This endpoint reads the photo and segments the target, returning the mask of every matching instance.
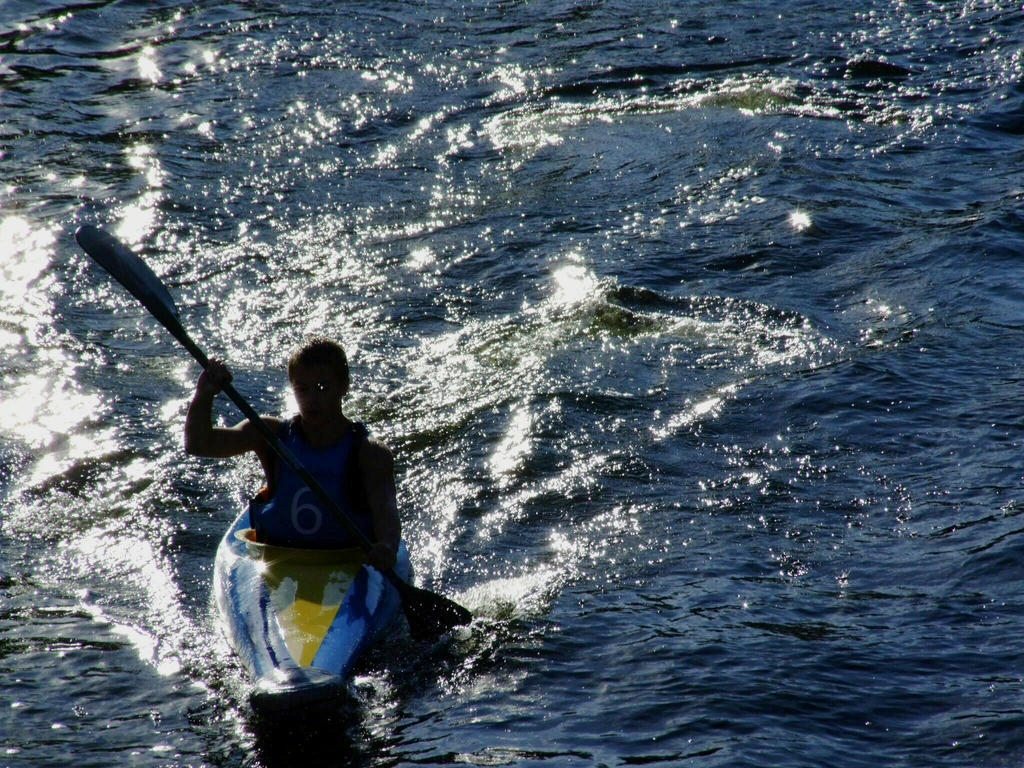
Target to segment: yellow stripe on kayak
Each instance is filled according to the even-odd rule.
[[[333,550],[281,547],[254,542],[248,529],[237,534],[246,541],[249,556],[261,561],[263,577],[286,644],[294,660],[301,665],[310,665],[348,590],[353,578],[365,559],[362,550],[358,548]]]

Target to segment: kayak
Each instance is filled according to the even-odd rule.
[[[236,519],[219,544],[215,560],[214,596],[221,624],[229,643],[248,671],[255,685],[250,698],[254,710],[285,710],[345,696],[353,668],[363,652],[380,639],[402,614],[399,592],[377,569],[365,564],[363,549],[307,549],[267,545],[256,541],[247,510]],[[407,547],[401,542],[394,571],[402,580],[410,580],[411,568]]]

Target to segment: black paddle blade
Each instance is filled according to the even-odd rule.
[[[402,600],[402,606],[409,625],[411,635],[416,639],[434,639],[458,626],[468,625],[472,620],[471,612],[451,600],[430,591],[414,587],[397,578],[392,581],[399,590]]]
[[[76,231],[76,240],[84,251],[137,299],[166,327],[176,336],[181,326],[178,317],[178,310],[171,296],[162,282],[145,262],[110,234],[94,226],[84,224]]]

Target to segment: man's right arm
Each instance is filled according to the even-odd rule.
[[[215,427],[212,422],[212,409],[214,398],[231,379],[231,374],[223,363],[217,360],[211,360],[210,365],[199,377],[194,395],[187,412],[184,431],[184,448],[187,453],[201,457],[223,458],[240,455],[250,451],[260,451],[265,444],[257,426],[246,420],[233,427]],[[266,422],[274,421],[267,418]]]

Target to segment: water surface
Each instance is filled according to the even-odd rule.
[[[75,2],[5,2],[0,9],[0,363],[0,766],[214,766],[385,765],[1011,766],[1024,760],[1022,689],[1021,389],[1024,12],[1011,2],[796,3],[622,2],[535,3]],[[168,285],[201,346],[231,361],[240,390],[268,414],[291,410],[282,362],[297,340],[317,332],[341,339],[353,359],[354,391],[345,408],[396,450],[404,530],[421,583],[473,608],[474,626],[435,647],[399,638],[367,660],[356,680],[354,705],[322,725],[254,722],[246,704],[247,685],[210,612],[211,559],[219,538],[259,479],[253,461],[212,462],[183,455],[180,432],[197,369],[170,337],[78,251],[72,232],[83,222],[105,226],[143,255]]]

